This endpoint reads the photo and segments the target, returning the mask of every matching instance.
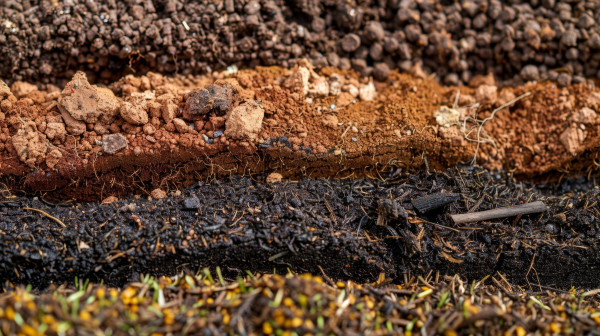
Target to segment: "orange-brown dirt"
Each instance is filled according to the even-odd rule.
[[[497,88],[489,76],[473,81],[474,87],[442,87],[432,79],[394,73],[385,84],[360,77],[353,73],[328,67],[317,74],[306,62],[292,70],[273,67],[192,77],[166,77],[152,73],[139,77],[129,76],[104,88],[93,85],[80,72],[61,90],[54,86],[14,82],[10,88],[0,82],[0,171],[8,188],[39,192],[54,198],[97,199],[126,192],[147,193],[155,187],[172,188],[180,183],[208,176],[278,172],[285,178],[330,176],[340,178],[370,174],[391,165],[410,170],[423,168],[426,161],[430,169],[440,169],[476,158],[478,163],[489,168],[511,170],[517,175],[533,178],[555,173],[592,173],[598,169],[597,149],[600,136],[596,112],[600,107],[600,90],[581,84],[561,89],[550,83],[534,83],[515,88]],[[479,130],[483,120],[497,107],[526,92],[530,95],[499,111]],[[476,146],[478,130],[481,146]],[[479,107],[465,107],[479,102]]]

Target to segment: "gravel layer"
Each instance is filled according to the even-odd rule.
[[[600,69],[600,1],[574,1],[537,0],[533,1],[468,0],[460,1],[371,1],[367,2],[322,0],[268,1],[223,1],[216,4],[206,0],[190,3],[177,0],[152,1],[78,0],[33,2],[8,0],[0,6],[0,17],[3,21],[0,31],[0,58],[8,61],[0,63],[0,77],[9,80],[36,80],[51,82],[58,77],[70,78],[78,68],[105,79],[113,79],[126,72],[151,70],[166,73],[196,73],[221,69],[234,64],[241,66],[272,65],[292,66],[299,58],[310,58],[316,66],[332,65],[343,69],[352,68],[367,76],[384,79],[392,68],[419,73],[418,64],[428,73],[435,73],[443,83],[452,84],[471,81],[475,75],[493,73],[501,79],[527,80],[546,79],[556,80],[561,85],[596,77]]]

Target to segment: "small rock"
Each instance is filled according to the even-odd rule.
[[[359,48],[361,44],[361,41],[359,36],[353,33],[352,33],[345,35],[341,40],[341,45],[342,49],[346,52],[352,52]]]
[[[102,145],[103,151],[109,154],[114,154],[127,147],[128,143],[127,139],[120,133],[114,134],[106,134],[102,136]]]
[[[61,142],[65,140],[67,133],[66,129],[65,128],[65,124],[61,122],[48,122],[46,128],[45,132],[44,132],[48,139],[52,140],[57,139]]]
[[[564,73],[560,73],[557,78],[557,83],[559,87],[565,87],[570,85],[571,83],[571,76],[568,74]]]
[[[103,200],[102,200],[101,204],[110,204],[118,201],[119,199],[115,196],[108,196],[108,197]]]
[[[491,104],[495,102],[497,98],[497,87],[495,86],[487,85],[483,85],[479,87],[478,87],[475,92],[475,100],[481,104]]]
[[[167,195],[167,193],[163,190],[159,188],[158,188],[151,191],[150,195],[153,199],[157,200],[165,198]]]
[[[371,101],[375,98],[376,94],[376,90],[374,85],[372,81],[371,81],[367,84],[361,84],[359,88],[359,95],[361,100],[366,101]]]
[[[109,124],[117,113],[118,100],[110,89],[93,86],[89,83],[86,76],[83,72],[77,72],[69,83],[65,87],[58,101],[58,106],[61,112],[67,112],[73,119],[87,123],[94,123],[101,121]]]
[[[173,121],[174,124],[176,129],[179,133],[185,133],[189,132],[189,127],[186,122],[182,119],[178,118],[174,118]]]
[[[249,100],[234,108],[229,114],[225,123],[225,134],[228,138],[239,139],[243,139],[253,141],[255,140],[262,126],[262,122],[264,117],[264,110],[255,100]]]
[[[274,172],[268,175],[266,179],[266,182],[269,183],[281,182],[283,178],[282,174]]]
[[[572,125],[564,131],[560,136],[560,140],[562,144],[569,153],[576,156],[578,150],[585,141],[586,135],[584,131],[576,125]]]
[[[222,82],[209,85],[202,89],[196,89],[189,93],[189,95],[184,112],[184,118],[188,120],[196,120],[201,119],[210,112],[214,112],[218,115],[223,115],[229,112],[234,104],[235,96],[237,92],[232,85],[226,82]]]
[[[168,123],[172,121],[176,116],[177,114],[177,110],[178,106],[174,103],[171,101],[166,101],[162,106],[162,116],[165,122]]]
[[[134,125],[143,125],[148,123],[149,118],[148,114],[146,110],[147,104],[146,100],[142,97],[130,97],[128,101],[123,101],[120,106],[119,111],[122,118],[127,122]]]
[[[323,116],[322,121],[323,125],[327,127],[334,128],[336,128],[338,123],[338,119],[336,115],[332,114],[327,114]]]
[[[572,120],[579,123],[590,124],[595,123],[597,115],[595,111],[590,108],[586,107],[584,107],[572,115]]]
[[[183,203],[184,209],[191,210],[196,210],[200,208],[200,201],[197,196],[192,196],[184,199]]]
[[[539,79],[539,70],[537,66],[533,65],[527,65],[522,68],[521,73],[520,73],[523,80],[528,81],[535,81]]]
[[[310,83],[309,88],[309,93],[311,96],[320,97],[324,97],[329,95],[329,84],[325,78],[318,76]]]
[[[450,126],[459,124],[460,115],[459,111],[453,108],[450,108],[446,106],[443,106],[434,112],[434,117],[438,125],[445,127],[450,127]]]
[[[389,75],[391,71],[387,63],[380,62],[382,63],[375,63],[373,71],[373,75],[376,79],[380,81],[384,81]]]

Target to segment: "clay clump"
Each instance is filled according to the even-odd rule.
[[[82,72],[77,72],[71,81],[65,87],[58,102],[58,106],[62,114],[68,114],[73,120],[89,123],[94,123],[101,122],[106,124],[111,122],[117,113],[118,101],[111,90],[91,85],[88,81],[86,75]]]
[[[264,116],[264,109],[254,99],[249,101],[245,102],[234,108],[228,116],[225,125],[225,135],[230,138],[254,141],[256,138],[261,128]]]
[[[40,162],[44,158],[47,151],[46,136],[37,130],[36,124],[32,121],[29,121],[18,130],[17,134],[12,137],[12,144],[17,153],[18,156],[21,161],[30,167],[33,167]]]
[[[217,83],[208,85],[205,88],[192,90],[189,94],[183,114],[184,119],[191,120],[199,120],[204,118],[208,113],[213,112],[217,115],[223,116],[230,111],[235,103],[237,92],[229,83]]]

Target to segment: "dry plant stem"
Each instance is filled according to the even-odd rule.
[[[522,99],[531,95],[531,92],[527,92],[515,98],[495,109],[490,116],[482,120],[477,132],[477,143],[476,148],[473,159],[471,163],[471,164],[475,164],[478,152],[480,145],[480,140],[481,132],[486,122],[494,118],[495,114],[501,110],[513,104]]]
[[[57,223],[63,227],[66,228],[66,226],[62,221],[55,217],[42,210],[33,208],[25,207],[24,206],[23,210],[28,210],[37,212],[49,218]]]
[[[471,213],[451,215],[451,217],[455,224],[471,223],[480,221],[501,218],[543,212],[547,210],[547,206],[541,201],[534,202],[516,206],[499,208],[495,209]]]

